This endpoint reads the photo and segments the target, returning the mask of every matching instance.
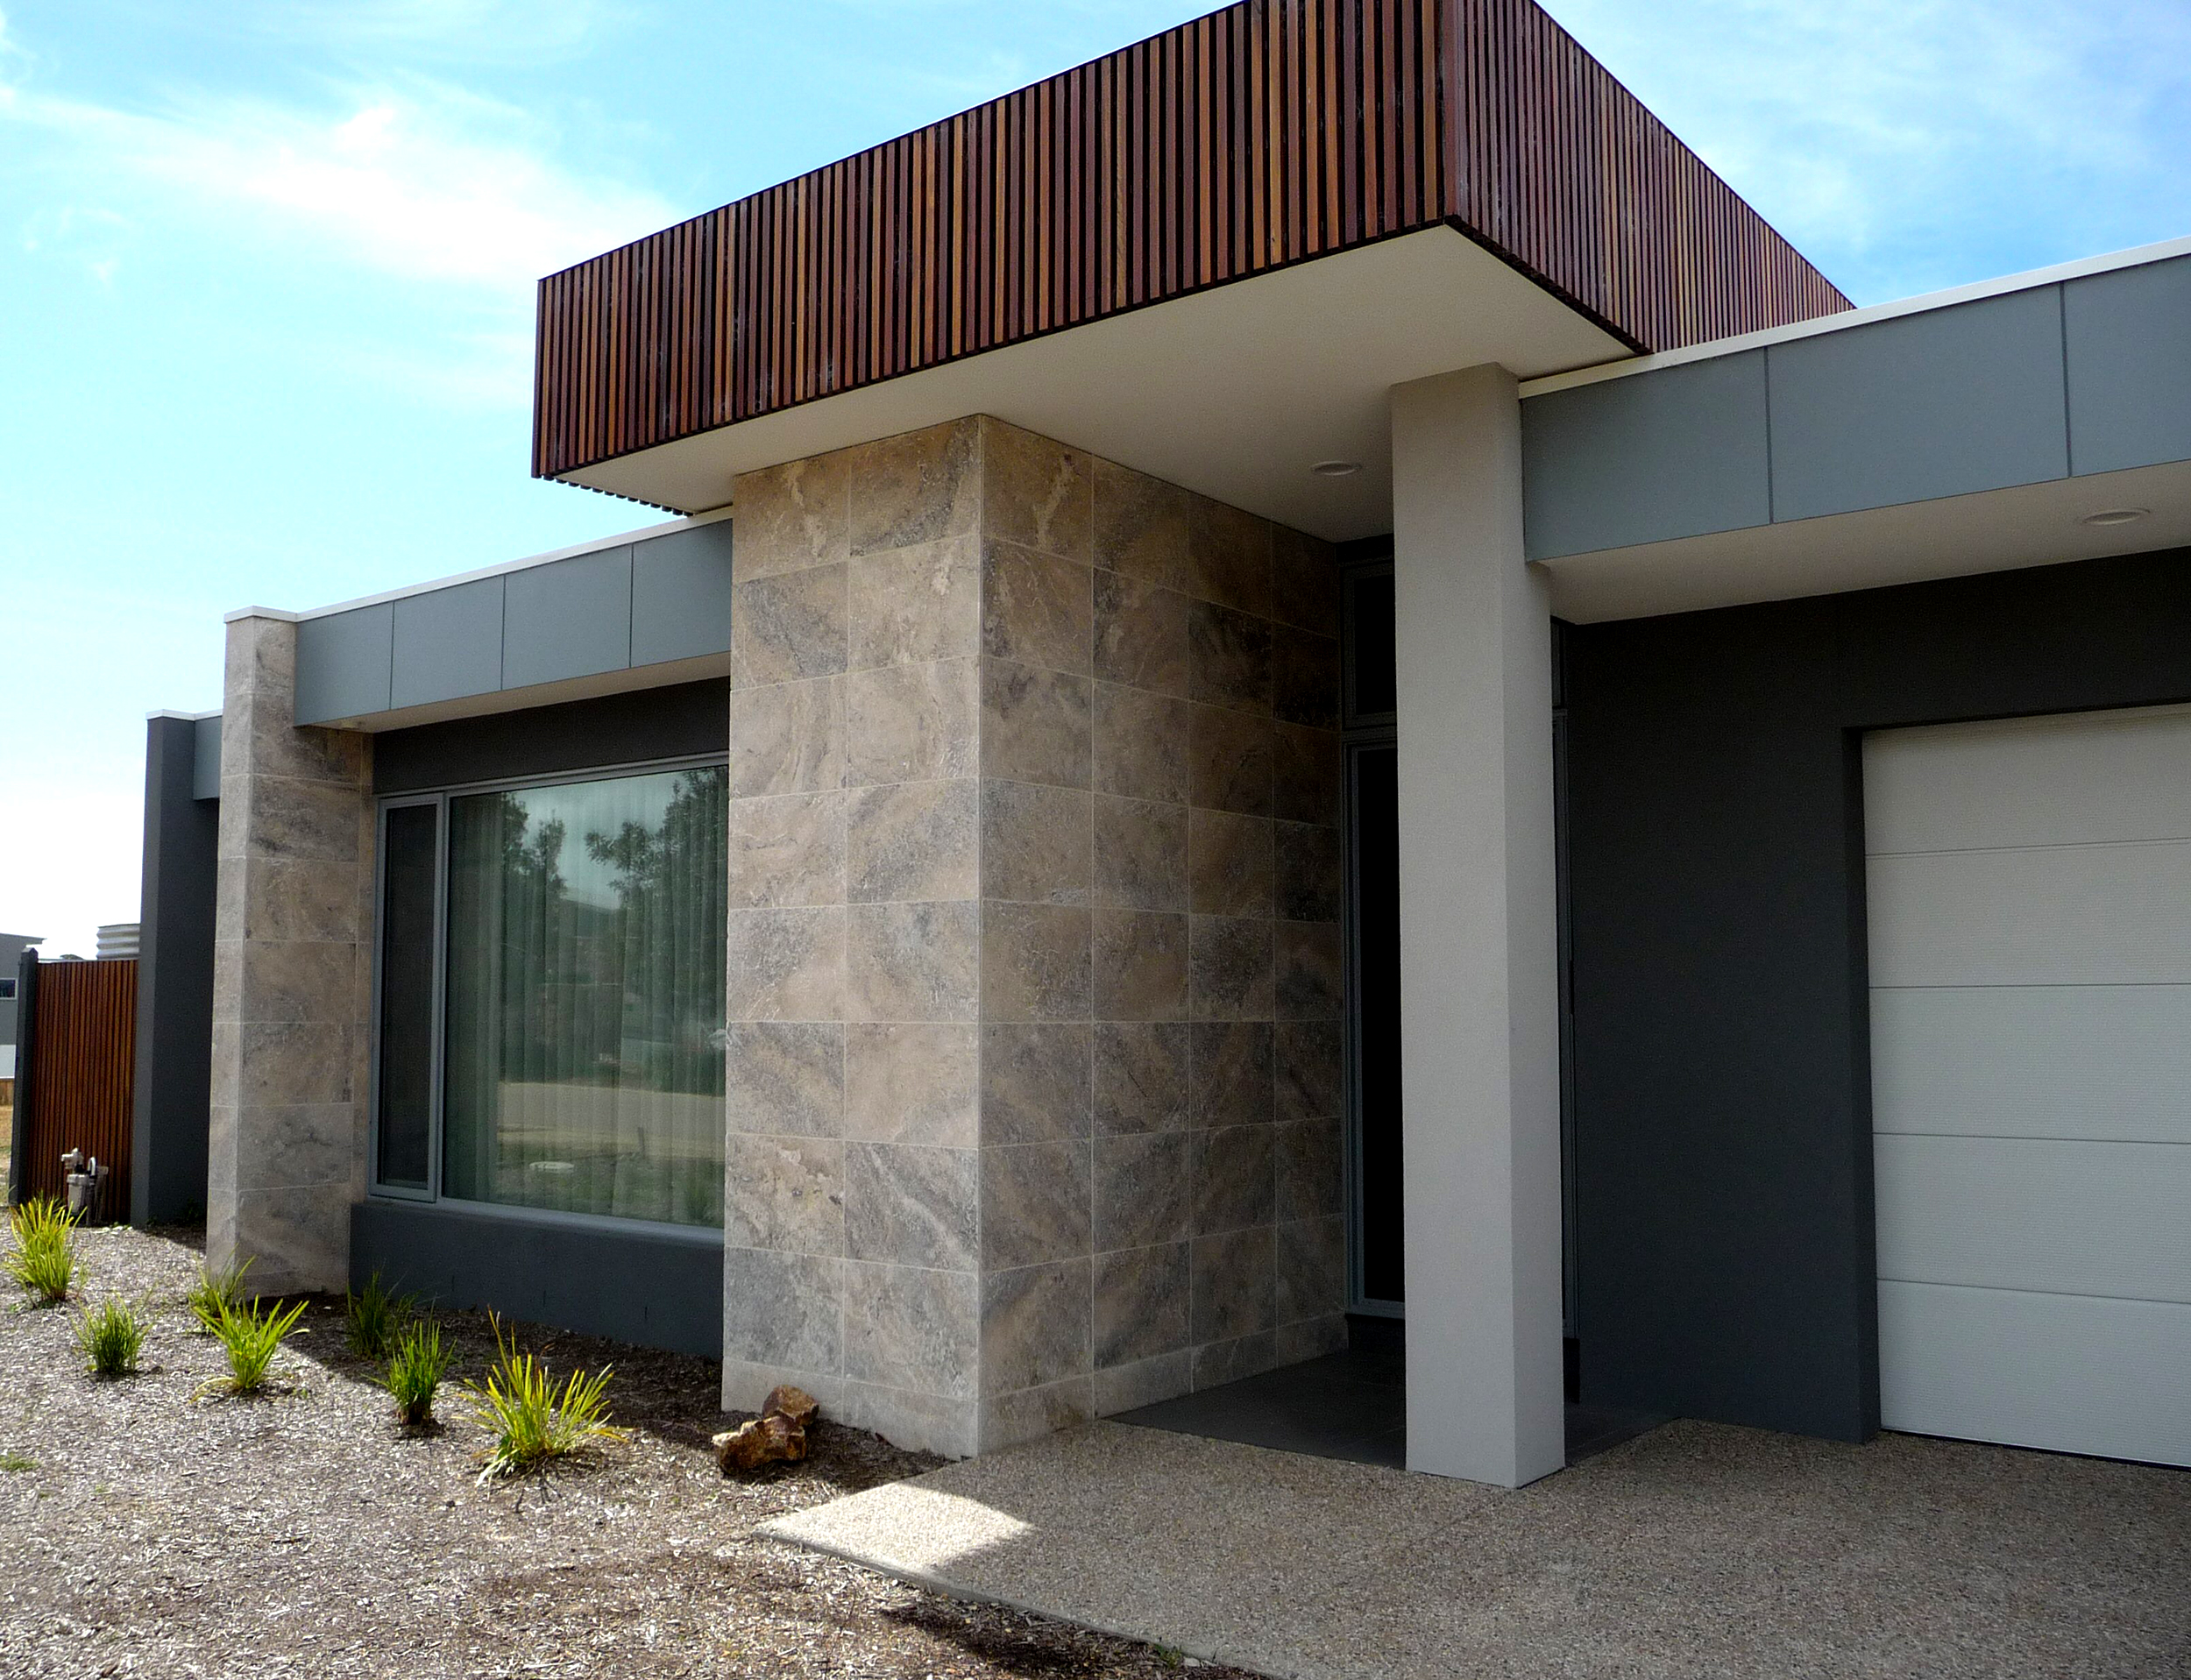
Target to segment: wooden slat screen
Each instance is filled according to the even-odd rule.
[[[1443,221],[1460,228],[1639,349],[1671,348],[1847,308],[1847,300],[1529,0],[1250,0],[579,265],[542,281],[538,308],[535,472],[546,477],[884,379]]]
[[[37,978],[29,1084],[31,1098],[21,1177],[25,1198],[63,1195],[60,1156],[79,1147],[110,1169],[104,1207],[110,1219],[128,1216],[131,1154],[137,962],[133,960],[40,962]]]

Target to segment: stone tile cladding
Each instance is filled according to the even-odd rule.
[[[216,1268],[249,1258],[252,1288],[268,1294],[347,1288],[350,1209],[365,1190],[374,819],[369,738],[355,733],[294,727],[295,625],[252,616],[229,624],[223,714],[208,1188],[208,1261]]]
[[[726,1206],[725,1405],[750,1408],[775,1380],[800,1379],[840,1414],[906,1443],[963,1454],[1330,1350],[1343,1340],[1337,574],[1329,546],[984,416],[748,475],[736,486],[738,572],[731,721],[730,1144]]]

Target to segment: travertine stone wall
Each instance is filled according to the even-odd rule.
[[[249,1286],[264,1294],[347,1288],[350,1208],[365,1192],[373,828],[370,743],[362,734],[294,727],[295,625],[286,620],[249,616],[229,624],[223,714],[208,1188],[208,1259],[216,1267],[250,1258]]]
[[[724,1405],[751,1409],[775,1380],[800,1380],[839,1415],[945,1451],[969,1451],[978,1375],[977,1182],[979,473],[977,428],[969,422],[811,460],[738,481],[731,719]]]
[[[800,1379],[842,1416],[909,1443],[961,1454],[1327,1350],[1343,1339],[1337,581],[1327,546],[993,420],[971,419],[742,478],[736,488],[738,574],[731,712],[730,1154],[727,1202],[725,1405],[749,1408],[773,1381]]]

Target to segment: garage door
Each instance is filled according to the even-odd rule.
[[[1865,767],[1882,1414],[1886,1428],[2152,1462],[2191,1465],[2191,707],[1877,733],[1866,740]]]

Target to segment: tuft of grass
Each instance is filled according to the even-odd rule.
[[[415,1297],[392,1295],[383,1285],[377,1271],[361,1292],[345,1292],[348,1343],[352,1352],[363,1357],[377,1360],[387,1357],[403,1328],[415,1315]]]
[[[217,1270],[202,1262],[198,1277],[187,1293],[187,1303],[202,1332],[215,1336],[223,1312],[238,1308],[243,1302],[243,1279],[252,1263],[250,1257]]]
[[[431,1319],[413,1322],[403,1330],[390,1357],[386,1385],[394,1400],[399,1420],[406,1428],[422,1428],[433,1422],[432,1402],[450,1364],[450,1351],[443,1339],[439,1324]]]
[[[245,1304],[219,1307],[212,1333],[221,1343],[230,1366],[230,1374],[204,1385],[200,1393],[220,1388],[232,1394],[255,1393],[266,1386],[272,1357],[305,1311],[308,1302],[300,1299],[287,1308],[255,1300]]]
[[[36,1461],[21,1454],[11,1451],[0,1454],[0,1472],[11,1473],[32,1471],[37,1468]]]
[[[506,1337],[498,1316],[489,1315],[499,1352],[484,1385],[465,1384],[473,1401],[473,1417],[495,1436],[479,1480],[522,1474],[549,1462],[571,1456],[596,1439],[621,1439],[626,1432],[611,1425],[605,1395],[613,1368],[606,1366],[597,1373],[572,1371],[559,1393],[541,1360],[519,1350],[514,1334]]]
[[[60,1201],[41,1197],[18,1205],[10,1210],[10,1231],[14,1248],[0,1265],[25,1290],[48,1306],[67,1299],[77,1265],[73,1232],[75,1221]]]
[[[110,1297],[96,1308],[80,1315],[73,1327],[76,1343],[85,1357],[91,1374],[98,1379],[114,1379],[136,1372],[146,1336],[147,1320],[137,1308],[117,1297]]]

